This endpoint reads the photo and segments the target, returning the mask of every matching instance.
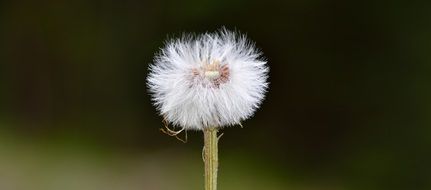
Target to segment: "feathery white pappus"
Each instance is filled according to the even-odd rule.
[[[268,87],[267,81],[269,69],[260,52],[255,48],[254,43],[247,40],[245,35],[223,29],[216,32],[197,35],[184,35],[180,38],[168,41],[165,46],[155,57],[154,62],[149,68],[150,72],[147,78],[147,85],[153,101],[159,112],[168,122],[186,129],[202,130],[206,127],[221,127],[235,125],[252,116],[263,100]]]

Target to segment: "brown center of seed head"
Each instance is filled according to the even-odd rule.
[[[219,85],[228,81],[229,79],[230,73],[228,65],[226,64],[221,65],[220,61],[214,61],[210,64],[206,63],[199,69],[193,69],[192,72],[194,76],[199,76],[204,78],[211,82],[215,87],[219,87]]]

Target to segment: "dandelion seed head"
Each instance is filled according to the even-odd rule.
[[[255,48],[254,44],[247,40],[245,36],[222,28],[219,32],[202,34],[196,36],[190,35],[185,35],[181,38],[169,41],[155,57],[154,61],[150,66],[150,72],[147,78],[147,85],[153,101],[159,112],[166,120],[174,125],[187,129],[201,130],[206,127],[222,127],[235,125],[252,116],[263,100],[268,87],[267,77],[269,69],[266,62],[262,57],[260,52]]]

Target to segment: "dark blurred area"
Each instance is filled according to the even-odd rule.
[[[189,132],[188,142],[184,144],[160,132],[163,125],[150,101],[145,82],[148,65],[168,37],[175,37],[184,32],[211,32],[223,26],[246,33],[264,53],[270,65],[270,90],[260,110],[240,127],[225,128],[220,144],[220,189],[227,190],[318,190],[431,189],[431,51],[431,3],[427,1],[320,1],[316,0],[294,1],[225,0],[215,1],[132,1],[63,1],[24,1],[0,1],[0,190],[27,190],[73,189],[88,190],[111,189],[186,190],[203,189],[202,136],[197,132]]]

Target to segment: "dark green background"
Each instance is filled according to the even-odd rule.
[[[73,1],[57,0],[35,1],[0,1],[0,189],[37,190],[92,190],[111,189],[186,190],[203,189],[202,138],[199,132],[189,132],[189,141],[186,145],[158,131],[163,126],[147,94],[145,81],[148,65],[167,38],[179,36],[183,32],[212,32],[223,26],[245,32],[264,53],[270,67],[270,88],[265,101],[253,118],[244,122],[244,128],[234,127],[225,129],[220,145],[220,165],[219,182],[221,190],[316,190],[431,189],[431,74],[431,4],[426,1],[346,1],[328,0],[262,1],[257,0],[183,1]]]

